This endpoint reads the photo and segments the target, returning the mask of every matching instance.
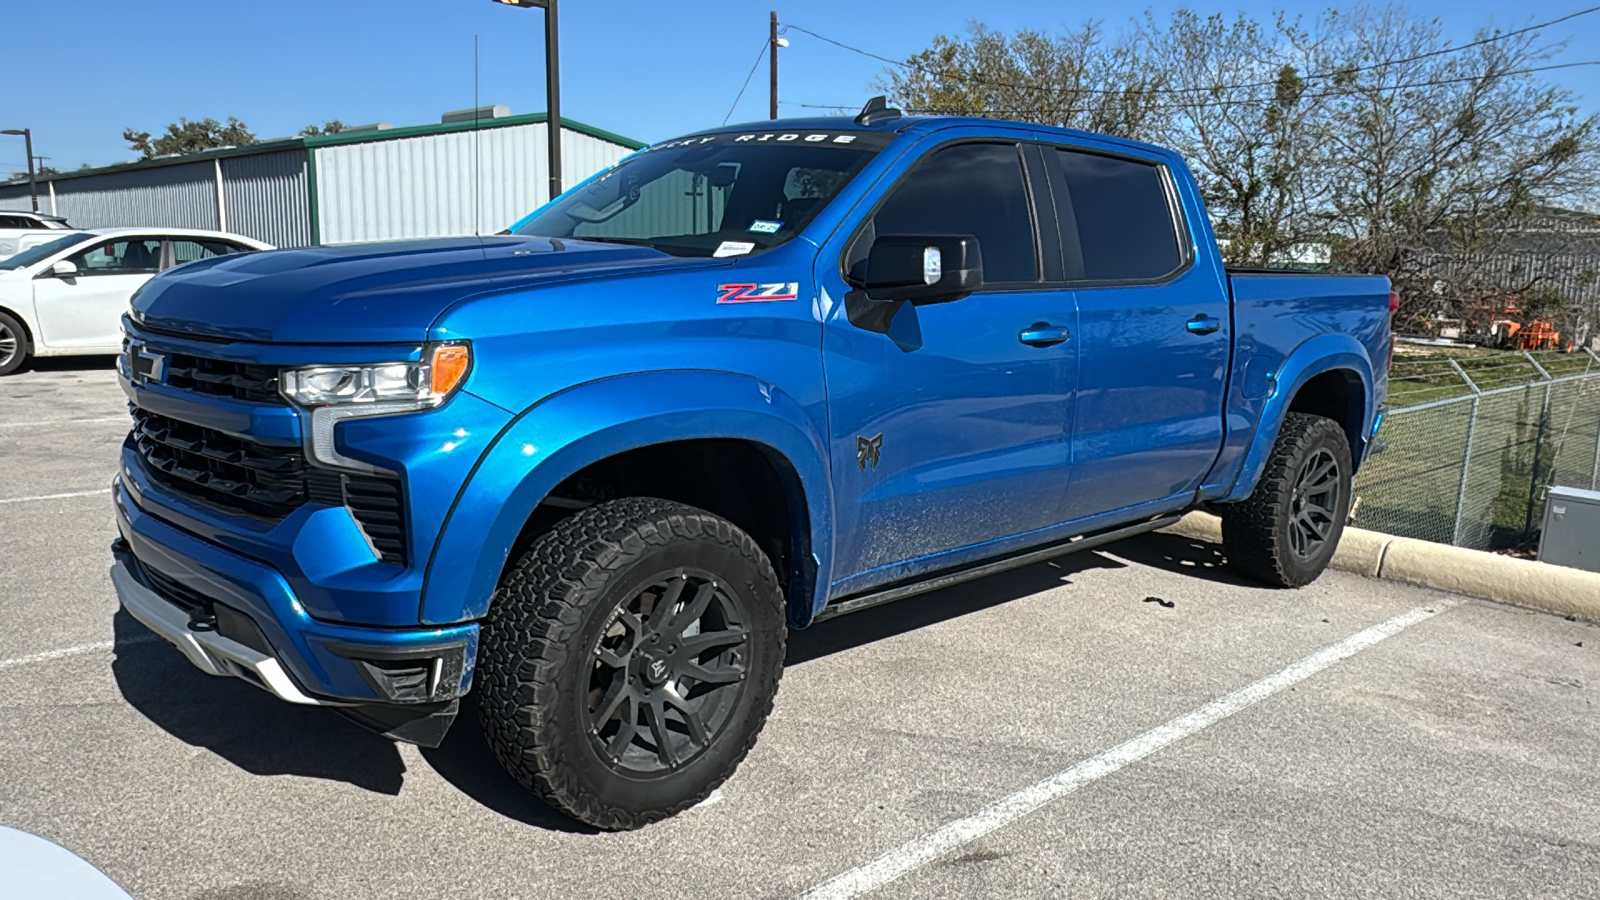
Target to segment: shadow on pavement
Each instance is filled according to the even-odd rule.
[[[1103,551],[1117,557],[1141,565],[1233,586],[1262,588],[1262,584],[1241,576],[1229,567],[1221,545],[1169,533],[1154,532],[1106,546]]]
[[[22,372],[57,372],[114,370],[117,357],[113,355],[95,355],[89,356],[47,357],[30,359]]]
[[[478,719],[477,696],[475,692],[462,700],[460,712],[440,748],[421,748],[422,756],[435,772],[457,789],[486,808],[518,822],[547,830],[584,834],[599,834],[599,830],[569,818],[545,804],[514,780],[498,762],[484,737]]]
[[[1092,552],[1078,552],[923,594],[835,618],[789,634],[785,666],[789,667],[932,625],[1061,586],[1071,575],[1093,568],[1123,568],[1123,563]]]
[[[395,744],[346,720],[331,710],[290,704],[240,680],[209,676],[194,668],[176,649],[156,638],[125,611],[119,609],[113,621],[116,644],[111,671],[122,694],[130,705],[166,732],[192,746],[204,748],[249,773],[259,775],[293,775],[341,781],[376,793],[398,795],[406,769]]]

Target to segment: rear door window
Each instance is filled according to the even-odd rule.
[[[1066,277],[1074,281],[1156,281],[1176,272],[1184,262],[1164,171],[1160,166],[1122,158],[1059,148],[1052,155],[1056,162],[1052,177],[1065,260]]]

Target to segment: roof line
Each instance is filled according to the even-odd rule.
[[[179,155],[137,160],[55,174],[36,178],[40,184],[119,172],[145,170],[217,159],[347,144],[377,142],[477,130],[486,130],[547,122],[547,113],[539,112],[462,122],[440,123],[275,140],[237,147],[220,148]],[[648,145],[642,142],[563,116],[561,120],[562,128],[637,150]],[[0,181],[0,188],[24,186],[29,182],[25,177],[8,181]]]

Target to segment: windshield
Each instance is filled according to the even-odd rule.
[[[680,256],[736,256],[771,248],[795,236],[892,137],[864,131],[787,131],[730,132],[669,141],[641,151],[595,179],[560,198],[514,230],[517,234],[638,244]]]
[[[90,233],[76,232],[56,239],[29,249],[0,261],[0,270],[13,270],[28,267],[87,238],[92,237]]]

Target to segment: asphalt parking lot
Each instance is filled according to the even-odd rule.
[[[468,718],[438,751],[390,744],[323,710],[290,707],[243,683],[204,676],[118,609],[106,573],[113,529],[106,489],[127,422],[109,361],[92,359],[0,379],[0,823],[42,835],[85,857],[139,898],[238,900],[369,897],[828,897],[1293,896],[1600,897],[1600,629],[1563,619],[1333,572],[1297,593],[1256,588],[1231,577],[1215,547],[1160,533],[845,617],[794,635],[775,715],[747,763],[708,805],[637,833],[596,834],[552,813],[501,775]]]

